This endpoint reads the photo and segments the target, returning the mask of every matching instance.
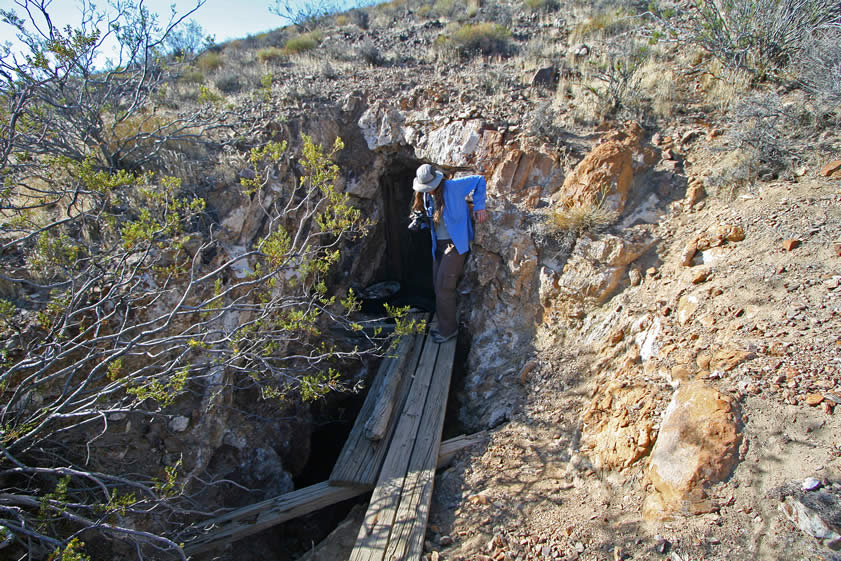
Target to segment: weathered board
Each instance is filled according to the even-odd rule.
[[[376,412],[378,403],[383,395],[388,380],[397,380],[397,386],[393,398],[397,412],[401,408],[411,381],[411,374],[415,369],[424,335],[404,336],[394,356],[383,360],[348,438],[338,458],[329,478],[331,485],[374,487],[398,420],[399,415],[391,415],[379,440],[372,440],[366,437],[365,432],[366,425]]]
[[[326,481],[293,492],[234,511],[205,522],[196,530],[196,535],[182,538],[185,553],[190,555],[202,552],[212,548],[261,531],[267,528],[362,494],[369,490],[359,487],[342,487],[330,486]]]
[[[282,496],[237,509],[204,522],[194,528],[186,534],[179,537],[179,541],[185,542],[185,553],[191,554],[199,553],[241,539],[270,527],[364,493],[368,490],[358,487],[330,486],[326,481]],[[472,435],[462,435],[446,441],[441,444],[438,461],[439,468],[448,464],[456,454],[482,441],[485,437],[485,432]]]
[[[439,450],[455,350],[455,340],[439,345],[427,339],[420,357],[411,388],[381,471],[353,551],[350,561],[381,561],[385,559],[420,559]]]

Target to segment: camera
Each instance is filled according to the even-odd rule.
[[[417,211],[413,211],[410,217],[410,222],[407,228],[411,231],[420,231],[422,228],[427,227],[427,217],[423,211],[415,210]]]

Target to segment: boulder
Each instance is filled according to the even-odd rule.
[[[452,166],[472,166],[476,161],[476,157],[483,134],[484,124],[481,120],[474,119],[470,120],[457,120],[428,131],[419,138],[420,142],[415,145],[415,153],[418,159],[443,165]]]
[[[738,460],[738,450],[742,436],[740,413],[736,401],[701,382],[697,381],[682,385],[675,393],[665,413],[657,439],[651,454],[648,477],[655,490],[647,497],[643,508],[644,517],[650,520],[667,519],[677,514],[697,514],[714,511],[716,507],[707,497],[705,489],[710,485],[727,477]]]
[[[563,170],[556,157],[544,151],[540,147],[528,146],[507,149],[500,162],[494,167],[488,181],[488,189],[490,194],[501,197],[505,197],[516,202],[528,197],[530,193],[535,187],[548,188],[557,183],[563,175]]]
[[[373,150],[405,144],[405,132],[403,127],[405,120],[404,114],[398,109],[380,104],[376,104],[365,111],[358,121],[358,125],[369,149]]]
[[[558,192],[552,196],[561,205],[568,208],[576,206],[597,206],[619,213],[624,209],[635,174],[650,166],[655,159],[653,150],[643,144],[644,130],[636,123],[629,123],[624,130],[611,132],[605,136],[605,141],[598,145],[579,163],[571,174],[567,176]]]
[[[530,82],[532,86],[539,86],[548,87],[557,83],[559,72],[553,65],[536,70],[533,75]]]

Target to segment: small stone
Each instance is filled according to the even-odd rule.
[[[451,536],[445,535],[440,538],[439,543],[442,547],[447,547],[453,544],[453,539]]]
[[[655,546],[655,551],[661,554],[665,555],[669,550],[672,544],[667,540],[661,537],[658,541]]]
[[[684,247],[681,253],[681,264],[684,266],[690,266],[698,250],[697,242],[698,241],[694,240],[687,243]]]
[[[735,242],[743,241],[745,238],[745,234],[744,229],[740,226],[729,226],[726,233],[725,237],[728,241]]]
[[[468,501],[476,504],[480,504],[485,505],[489,503],[488,497],[482,494],[474,494],[468,498]]]
[[[693,284],[700,284],[705,282],[709,279],[710,273],[708,270],[699,271],[693,278],[692,281]]]
[[[796,248],[800,246],[801,241],[797,239],[788,239],[784,241],[783,240],[782,245],[783,249],[789,252]]]
[[[807,395],[804,399],[806,404],[813,407],[818,405],[825,400],[822,394],[813,393]]]
[[[812,477],[807,477],[802,483],[801,488],[805,491],[813,491],[820,488],[822,485],[821,481],[816,478]]]
[[[631,286],[637,286],[641,284],[642,280],[642,274],[638,268],[632,268],[629,272],[629,278]]]

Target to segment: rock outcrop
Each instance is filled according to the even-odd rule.
[[[656,161],[657,153],[653,148],[644,144],[644,132],[638,123],[631,122],[621,131],[615,131],[605,136],[604,142],[598,145],[577,165],[575,169],[564,181],[559,191],[552,196],[563,207],[583,206],[600,207],[620,213],[624,210],[635,174],[650,166]]]
[[[740,414],[736,401],[701,382],[690,382],[680,387],[673,397],[667,409],[655,444],[651,454],[648,477],[654,488],[644,504],[643,514],[648,519],[661,519],[680,514],[697,514],[714,510],[715,506],[707,496],[706,487],[727,477],[738,459],[738,450],[741,440]]]

